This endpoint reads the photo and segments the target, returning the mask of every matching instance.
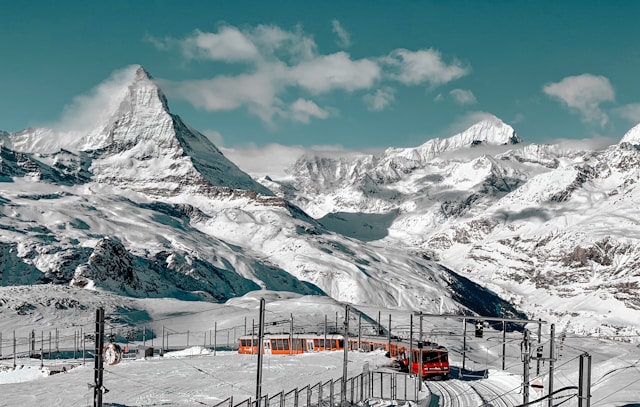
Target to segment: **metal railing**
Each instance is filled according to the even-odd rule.
[[[382,371],[370,371],[347,379],[346,393],[344,399],[346,404],[354,405],[372,398],[399,401],[412,401],[417,402],[419,397],[419,377],[406,373]],[[294,389],[287,392],[283,391],[271,396],[266,395],[257,400],[249,398],[235,404],[232,396],[225,399],[212,407],[328,407],[341,405],[343,398],[341,393],[342,389],[342,378],[338,379]]]

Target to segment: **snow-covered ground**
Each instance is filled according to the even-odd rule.
[[[105,367],[104,385],[110,391],[104,395],[105,406],[173,406],[214,405],[232,396],[235,404],[256,395],[257,357],[219,349],[214,352],[205,333],[212,329],[218,329],[217,343],[219,348],[235,342],[234,336],[244,334],[244,321],[257,322],[259,297],[266,298],[267,330],[287,331],[289,324],[271,325],[275,321],[283,321],[293,316],[295,329],[323,325],[326,317],[329,326],[343,323],[344,307],[330,298],[261,291],[220,304],[160,299],[132,299],[120,308],[107,308],[107,332],[121,333],[125,329],[121,322],[129,315],[129,327],[153,329],[159,336],[163,326],[175,334],[170,339],[172,347],[186,347],[186,332],[190,331],[190,345],[187,349],[145,359],[127,358],[117,365]],[[14,328],[18,338],[26,338],[31,330],[36,331],[36,350],[43,335],[46,351],[49,330],[59,327],[59,336],[69,342],[72,331],[92,332],[95,307],[106,300],[104,296],[78,298],[85,310],[35,306],[30,323],[25,323],[25,316],[6,308],[0,312],[4,360],[0,360],[0,406],[92,406],[93,360],[87,359],[83,366],[81,353],[77,353],[75,361],[68,352],[65,359],[44,360],[45,370],[41,371],[39,359],[19,358],[14,370],[10,345]],[[471,325],[467,330],[464,377],[460,377],[462,362],[462,324],[458,318],[423,318],[423,339],[434,341],[449,347],[453,378],[445,382],[427,382],[427,386],[435,395],[447,391],[459,397],[462,405],[483,405],[500,396],[507,405],[522,403],[521,385],[523,366],[520,355],[520,346],[523,336],[521,332],[507,332],[506,370],[502,372],[502,333],[485,326],[483,338],[474,337]],[[578,355],[588,352],[592,357],[592,407],[640,405],[640,349],[637,345],[590,337],[557,334],[558,359],[555,364],[554,389],[578,385]],[[341,378],[343,366],[343,352],[322,352],[302,355],[266,355],[263,361],[263,396]],[[358,307],[369,318],[363,318],[363,327],[378,321],[387,329],[390,317],[392,333],[404,335],[408,332],[411,311]],[[383,368],[390,362],[382,353],[352,353],[348,355],[348,375],[355,376],[362,372],[366,363],[370,369]],[[532,361],[530,379],[542,381],[546,392],[548,364],[542,362],[538,378],[536,361]],[[546,357],[549,339],[549,326],[543,325],[541,335]],[[358,319],[353,311],[350,320],[351,330],[357,329]],[[418,336],[420,322],[414,314],[414,338]],[[64,364],[67,372],[47,376],[48,370],[59,370]],[[537,325],[529,325],[533,340],[537,340]],[[578,400],[574,397],[564,406],[576,406]],[[132,341],[126,345],[133,349],[142,341]],[[539,397],[532,387],[530,400]],[[162,338],[155,337],[154,345],[157,349]],[[573,395],[576,391],[566,391],[562,395]],[[93,348],[93,343],[87,342],[87,349]],[[68,346],[61,340],[60,348]]]

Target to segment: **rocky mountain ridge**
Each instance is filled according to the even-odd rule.
[[[604,329],[613,332],[633,330],[635,317],[640,301],[640,274],[636,271],[640,258],[640,211],[640,191],[637,187],[640,175],[640,141],[636,139],[637,127],[628,132],[619,143],[601,151],[570,149],[557,145],[527,145],[504,123],[495,121],[472,127],[466,134],[485,131],[493,125],[499,126],[494,133],[515,136],[492,140],[515,141],[501,149],[472,142],[474,137],[453,137],[450,144],[434,141],[435,145],[456,145],[453,151],[427,149],[424,157],[415,151],[422,149],[389,149],[380,157],[369,157],[363,166],[357,159],[348,162],[323,158],[305,157],[296,162],[287,180],[268,182],[271,188],[299,205],[331,230],[356,238],[368,220],[377,217],[387,219],[385,230],[378,235],[379,241],[389,245],[418,247],[430,257],[495,291],[529,312],[567,325],[576,324],[577,316],[598,319],[602,324],[596,330]],[[357,178],[344,174],[368,174]],[[588,331],[588,323],[582,323],[581,329]],[[325,173],[335,177],[329,183]],[[480,133],[477,139],[486,140]]]

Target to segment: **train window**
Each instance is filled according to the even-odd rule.
[[[439,357],[438,352],[429,351],[425,351],[423,355],[423,361],[427,363],[436,363],[439,361]]]
[[[338,340],[337,343],[337,349],[343,349],[344,347],[344,340]]]

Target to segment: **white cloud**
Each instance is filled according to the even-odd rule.
[[[608,116],[601,110],[600,105],[604,102],[613,101],[615,97],[614,89],[606,77],[587,74],[566,77],[559,82],[546,84],[543,88],[544,93],[558,99],[571,109],[577,110],[582,116],[583,120],[587,122],[597,122],[603,127],[608,121]]]
[[[214,145],[220,149],[223,148],[224,144],[224,139],[222,135],[219,131],[211,129],[207,129],[201,132],[214,144]]]
[[[338,36],[336,43],[339,47],[344,48],[349,48],[351,44],[350,36],[348,32],[343,28],[340,22],[335,18],[332,22],[332,30]]]
[[[389,87],[385,87],[380,89],[377,89],[375,93],[365,95],[363,99],[369,110],[374,111],[382,111],[388,106],[395,101],[395,89]]]
[[[622,117],[634,123],[640,123],[640,103],[635,103],[631,104],[628,104],[615,109],[615,112]]]
[[[469,90],[457,89],[452,89],[449,93],[458,104],[463,105],[474,104],[476,103],[476,99],[473,93]]]
[[[234,27],[227,26],[221,28],[218,33],[207,33],[199,31],[195,32],[194,36],[185,40],[183,50],[191,57],[207,57],[213,60],[219,60],[231,62],[242,61],[250,61],[254,60],[258,57],[259,53],[256,47],[244,34]]]
[[[128,90],[128,86],[132,83],[139,65],[132,65],[120,70],[114,71],[109,78],[91,90],[88,94],[76,96],[70,105],[65,106],[61,119],[56,123],[48,125],[48,126],[60,131],[67,132],[88,132],[95,129],[99,126],[105,124],[119,106],[125,97]]]
[[[235,76],[217,76],[212,79],[175,82],[162,82],[163,88],[170,96],[187,100],[197,107],[210,111],[233,110],[245,105],[250,112],[261,118],[265,122],[271,125],[273,116],[281,112],[282,102],[276,95],[281,89],[283,85],[278,79],[278,74],[271,71],[263,71],[250,74],[246,74]]]
[[[370,94],[362,97],[369,109],[380,111],[395,100],[395,93],[391,87],[377,86],[387,79],[396,80],[409,85],[428,83],[434,86],[448,82],[468,74],[469,69],[456,60],[448,64],[443,61],[439,52],[431,49],[414,52],[403,49],[393,51],[389,56],[354,59],[344,51],[328,54],[320,54],[313,36],[306,34],[299,25],[289,31],[273,25],[259,25],[253,28],[241,29],[230,26],[222,26],[214,33],[195,31],[185,39],[146,39],[162,50],[179,49],[187,59],[198,58],[232,63],[243,62],[248,64],[232,67],[234,74],[220,74],[208,79],[177,81],[161,81],[163,88],[170,97],[183,99],[204,110],[217,111],[244,108],[267,124],[273,126],[275,117],[308,123],[311,117],[324,118],[334,115],[319,107],[309,95],[318,95],[336,91],[354,92],[371,90]],[[333,29],[345,46],[350,42],[348,34],[337,20],[333,20]],[[289,109],[299,100],[304,100],[308,108],[312,102],[316,109],[314,115],[310,111]],[[373,92],[374,87],[381,88]]]
[[[348,54],[344,52],[339,52],[332,54],[319,56],[311,60],[305,61],[291,68],[289,72],[291,78],[300,86],[313,93],[322,93],[337,89],[341,89],[351,91],[370,88],[379,79],[381,74],[380,67],[373,61],[368,59],[352,60]]]
[[[293,120],[304,123],[309,123],[311,117],[319,118],[320,119],[324,119],[329,116],[329,112],[320,108],[317,104],[312,101],[300,98],[295,101],[291,106],[291,111]]]
[[[253,30],[247,32],[247,35],[261,51],[262,57],[266,60],[282,60],[291,63],[296,63],[300,61],[314,58],[317,54],[317,45],[312,37],[304,33],[301,26],[296,26],[293,31],[287,31],[277,26],[269,25],[259,25]]]
[[[439,51],[432,49],[420,50],[415,52],[404,49],[398,49],[393,51],[390,55],[382,60],[385,63],[396,69],[396,73],[390,73],[390,77],[407,85],[415,85],[427,82],[434,86],[444,84],[464,76],[470,72],[470,68],[466,67],[460,61],[454,60],[450,65],[444,62]]]

